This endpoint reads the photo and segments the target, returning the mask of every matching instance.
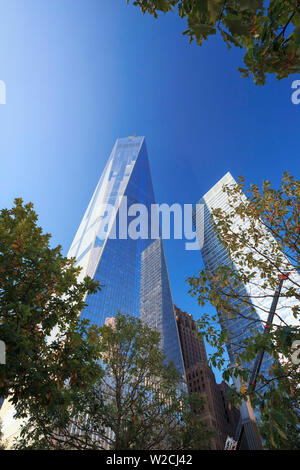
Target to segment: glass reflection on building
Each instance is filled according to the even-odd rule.
[[[142,269],[142,256],[145,261],[148,247],[155,259],[160,259],[161,276],[158,281],[158,289],[162,302],[158,313],[153,309],[152,314],[156,319],[160,317],[161,325],[152,320],[151,325],[156,324],[162,336],[162,343],[168,361],[173,360],[181,374],[183,370],[181,353],[165,259],[161,240],[156,244],[150,239],[124,237],[122,230],[120,208],[126,198],[128,208],[135,203],[143,204],[148,210],[148,226],[150,228],[151,204],[155,204],[154,194],[145,141],[145,137],[128,137],[117,140],[68,253],[68,257],[76,257],[76,265],[82,268],[80,279],[87,275],[98,281],[102,287],[101,291],[86,298],[86,306],[82,312],[82,318],[89,319],[92,324],[103,325],[106,319],[113,317],[118,313],[139,316],[141,303],[140,294],[145,291],[141,288],[141,268],[145,280],[147,276],[145,262]],[[127,216],[127,228],[136,216]],[[107,204],[114,208],[115,212],[107,211]],[[173,325],[171,331],[164,323]],[[152,287],[156,283],[152,278]],[[145,311],[142,307],[143,319]],[[152,297],[153,303],[156,298]]]

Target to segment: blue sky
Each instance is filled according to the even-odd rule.
[[[0,0],[0,79],[5,81],[7,88],[7,105],[0,105],[0,207],[9,207],[17,196],[34,203],[43,229],[53,234],[53,244],[62,244],[65,255],[106,162],[116,138],[134,134],[146,136],[155,193],[158,202],[194,203],[219,179],[229,170],[236,177],[243,175],[248,183],[260,183],[267,178],[277,187],[285,169],[299,177],[300,106],[291,103],[291,83],[298,75],[278,82],[270,77],[265,87],[255,86],[250,80],[240,77],[236,67],[242,66],[242,51],[228,49],[220,38],[211,38],[202,48],[190,43],[182,34],[187,24],[174,14],[163,15],[157,20],[121,0]],[[165,241],[166,253],[174,300],[182,308],[198,317],[200,311],[195,301],[189,297],[184,279],[202,267],[200,253],[184,251],[184,241]]]

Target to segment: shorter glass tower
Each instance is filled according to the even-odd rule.
[[[182,376],[184,374],[183,361],[174,309],[167,268],[162,239],[157,239],[150,244],[142,253],[141,264],[140,312],[140,317],[143,322],[147,323],[150,327],[159,331],[161,335],[161,346],[165,353],[168,362],[172,361]]]

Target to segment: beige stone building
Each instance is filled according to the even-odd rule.
[[[2,425],[3,440],[7,449],[11,449],[15,438],[19,436],[22,421],[14,419],[15,408],[7,398],[2,404],[0,411],[0,421]]]

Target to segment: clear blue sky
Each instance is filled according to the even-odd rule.
[[[154,186],[158,202],[194,203],[221,177],[229,170],[234,176],[245,175],[247,182],[259,183],[268,178],[277,186],[284,170],[299,176],[300,105],[291,104],[291,82],[299,76],[279,81],[269,78],[266,87],[257,87],[249,80],[240,78],[237,67],[242,65],[242,53],[238,50],[229,50],[219,38],[212,38],[201,48],[181,35],[187,25],[174,14],[163,15],[157,20],[121,0],[0,0],[0,79],[7,83],[7,105],[0,105],[0,207],[9,207],[17,196],[34,203],[44,230],[53,234],[53,244],[62,244],[65,255],[106,162],[116,138],[134,134],[146,136]],[[186,252],[182,241],[166,241],[165,246],[174,300],[182,308],[198,316],[199,309],[195,301],[189,297],[184,279],[203,266],[199,252]]]

